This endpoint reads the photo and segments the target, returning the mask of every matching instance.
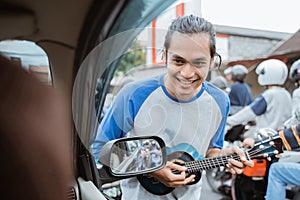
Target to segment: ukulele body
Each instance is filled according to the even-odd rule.
[[[195,148],[190,145],[186,144],[180,144],[172,148],[168,148],[167,151],[167,160],[176,164],[183,166],[185,165],[185,162],[189,162],[199,158],[198,154]],[[148,176],[147,174],[144,174],[137,177],[142,186],[149,192],[156,195],[164,195],[169,193],[171,192],[176,188],[166,186],[162,183],[157,180],[153,177]],[[201,179],[201,175],[202,175],[201,171],[199,171],[195,173],[189,173],[187,171],[187,177],[191,176],[193,174],[195,175],[195,181],[192,182],[187,185],[197,184],[196,183]],[[174,174],[178,174],[180,172],[176,171],[173,171]]]

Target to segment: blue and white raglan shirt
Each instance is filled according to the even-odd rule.
[[[271,128],[275,130],[279,127],[283,125],[285,121],[291,117],[292,101],[290,93],[283,87],[273,86],[262,93],[250,104],[234,115],[230,116],[227,121],[228,124],[232,126],[245,123],[256,119],[256,129],[265,128]]]
[[[99,127],[96,139],[92,146],[94,157],[98,158],[102,146],[107,142],[114,139],[129,136],[150,136],[155,135],[161,137],[165,142],[167,147],[171,148],[179,144],[184,143],[191,145],[197,150],[199,155],[204,156],[209,148],[222,148],[224,140],[224,133],[226,122],[230,107],[228,95],[224,92],[211,84],[207,82],[203,83],[201,91],[192,99],[185,101],[179,101],[170,95],[165,88],[163,81],[164,74],[146,80],[129,83],[120,91],[104,118]],[[135,178],[121,180],[122,199],[183,199],[200,199],[201,191],[201,180],[196,184],[181,187],[166,195],[160,196],[152,194],[144,189]]]

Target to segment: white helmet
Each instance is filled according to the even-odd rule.
[[[298,81],[300,78],[300,59],[299,59],[293,63],[290,69],[289,76],[290,79],[295,82],[299,82]]]
[[[275,59],[271,59],[264,61],[259,64],[256,69],[256,73],[258,74],[258,83],[263,86],[270,85],[283,85],[285,82],[288,75],[288,69],[285,63],[279,60]]]
[[[233,81],[236,81],[243,82],[246,77],[246,76],[248,72],[247,68],[245,66],[238,64],[239,65],[234,65],[231,70],[232,78]]]
[[[232,67],[230,67],[224,70],[224,74],[226,75],[231,73]]]
[[[210,81],[212,84],[223,90],[225,90],[228,86],[226,79],[222,76],[217,76],[216,78]]]

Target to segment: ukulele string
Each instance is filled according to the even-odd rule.
[[[252,152],[249,153],[249,154],[251,157],[255,155],[257,155],[254,157],[257,157],[259,155],[260,156],[265,154],[258,154],[256,153],[261,152],[267,150],[273,146],[269,146],[263,149],[257,149]]]
[[[231,158],[240,161],[240,157],[236,154],[230,154],[222,156],[206,159],[205,159],[198,161],[194,161],[186,162],[185,165],[186,165],[188,169],[187,171],[190,172],[195,172],[197,171],[209,169],[217,167],[226,166],[224,165],[228,164],[228,159]],[[263,150],[259,149],[254,149],[256,150],[248,151],[248,155],[252,158],[265,157],[265,153],[257,154]],[[268,150],[266,149],[271,148],[271,146],[269,146],[263,149],[264,150]]]
[[[192,161],[188,162],[185,164],[188,169],[187,171],[190,172],[194,172],[202,170],[210,169],[212,168],[224,166],[227,164],[228,164],[228,158],[238,159],[239,158],[233,155],[235,154],[231,154],[229,155],[223,156],[206,159],[205,159],[198,161]],[[235,157],[237,158],[234,158]]]

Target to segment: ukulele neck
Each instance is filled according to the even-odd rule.
[[[187,162],[185,163],[185,167],[187,167],[187,172],[192,173],[192,172],[196,172],[202,170],[206,170],[224,166],[226,166],[227,163],[228,165],[228,159],[233,159],[239,161],[241,161],[239,156],[236,154],[227,154],[229,155],[219,156],[218,156],[201,160]],[[245,152],[248,158],[249,160],[249,155]]]

